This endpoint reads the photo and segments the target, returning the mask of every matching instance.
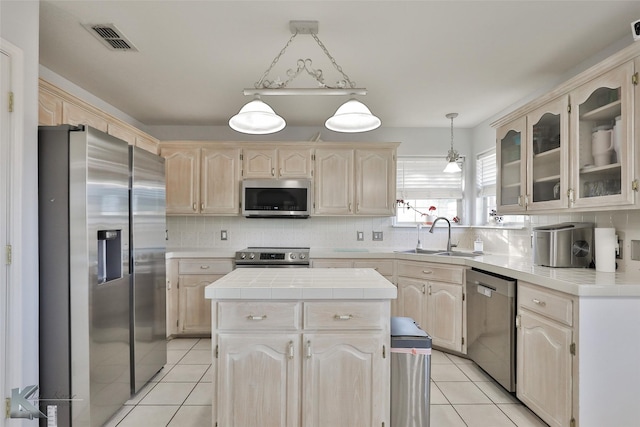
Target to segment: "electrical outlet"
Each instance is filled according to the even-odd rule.
[[[631,260],[633,260],[640,261],[640,240],[631,240],[630,250],[631,250],[630,256]]]
[[[363,231],[357,231],[357,241],[364,241],[364,235]]]
[[[228,234],[227,230],[221,230],[220,234],[220,238],[223,242],[224,241],[228,240]]]
[[[372,240],[375,241],[383,241],[383,232],[381,231],[378,232],[374,231],[372,233]]]

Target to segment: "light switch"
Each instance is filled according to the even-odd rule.
[[[228,235],[227,230],[221,230],[220,236],[221,240],[225,241],[228,240]]]
[[[633,260],[640,261],[640,240],[631,240],[631,252],[630,256],[631,260]]]
[[[364,235],[363,231],[357,231],[357,241],[364,241]]]

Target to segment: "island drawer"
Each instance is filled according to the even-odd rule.
[[[383,328],[384,321],[388,322],[388,318],[384,316],[385,311],[382,303],[377,301],[368,302],[355,301],[351,302],[308,302],[304,303],[304,329],[333,330],[360,329],[370,329],[379,330]]]
[[[441,281],[459,284],[463,283],[464,267],[450,266],[422,262],[398,261],[397,268],[397,275],[407,277],[435,281]]]
[[[563,295],[545,290],[535,286],[527,284],[523,282],[519,282],[518,287],[518,306],[540,314],[572,327],[573,313],[573,307],[571,298]]]
[[[277,330],[297,330],[300,326],[299,304],[295,302],[269,302],[252,301],[248,302],[218,302],[218,329],[263,330],[270,329]]]
[[[180,275],[189,274],[225,274],[231,272],[233,269],[233,262],[229,259],[208,259],[204,258],[200,259],[195,258],[193,259],[181,259],[178,263],[178,270]]]

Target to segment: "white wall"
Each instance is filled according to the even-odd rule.
[[[24,113],[23,124],[24,140],[15,148],[22,151],[23,164],[15,167],[23,173],[19,178],[23,185],[12,187],[13,191],[21,192],[22,205],[18,207],[22,222],[21,237],[22,247],[13,248],[13,257],[22,264],[22,283],[13,283],[9,285],[21,291],[19,317],[11,319],[9,338],[14,344],[20,346],[21,361],[9,360],[9,388],[19,388],[38,383],[38,261],[37,146],[38,85],[39,27],[39,2],[26,0],[18,1],[10,1],[2,0],[0,4],[0,36],[22,50],[24,62],[24,72],[21,78],[24,84],[23,90],[24,98],[15,102],[23,101]],[[23,421],[24,425],[37,425],[37,421]],[[11,420],[8,425],[19,425],[21,421]]]

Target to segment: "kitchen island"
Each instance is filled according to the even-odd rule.
[[[396,287],[372,268],[345,268],[247,268],[237,269],[205,288],[205,297],[212,300],[213,396],[213,424],[228,426],[266,425],[271,426],[372,426],[389,425],[390,414],[389,401],[389,336],[390,300],[397,298]]]

